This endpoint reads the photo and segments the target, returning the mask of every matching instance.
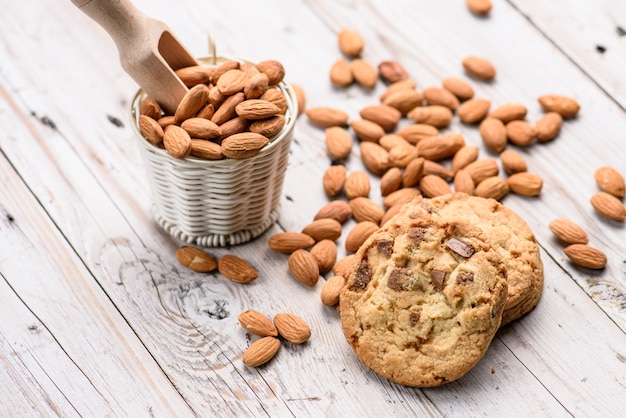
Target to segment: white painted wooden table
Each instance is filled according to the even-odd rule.
[[[496,105],[517,101],[529,107],[528,120],[535,121],[542,113],[536,99],[542,94],[557,93],[575,97],[582,105],[578,119],[566,122],[556,141],[520,150],[545,183],[541,197],[533,199],[510,195],[503,201],[526,219],[541,243],[546,279],[543,297],[533,312],[499,331],[484,359],[462,379],[442,387],[422,390],[393,385],[362,367],[342,336],[337,312],[319,303],[322,281],[307,289],[288,275],[285,256],[269,251],[266,240],[276,231],[301,229],[328,200],[321,187],[322,172],[329,164],[321,131],[302,117],[297,124],[279,222],[260,238],[242,246],[211,250],[217,256],[229,252],[250,260],[261,275],[251,286],[236,285],[218,274],[196,274],[178,265],[173,253],[180,244],[163,232],[151,218],[148,184],[129,125],[128,102],[138,86],[120,68],[115,47],[108,35],[69,2],[9,1],[0,12],[0,416],[620,416],[626,407],[626,237],[624,224],[602,220],[593,210],[588,199],[596,190],[592,172],[602,165],[613,165],[626,175],[626,35],[626,3],[618,0],[497,1],[488,19],[471,15],[462,0],[416,1],[166,1],[138,0],[134,3],[147,14],[165,21],[194,55],[206,55],[208,34],[214,34],[220,54],[252,60],[278,59],[287,67],[287,80],[303,86],[310,106],[338,106],[356,117],[363,106],[376,103],[382,83],[371,93],[357,87],[334,89],[327,78],[330,65],[340,57],[335,35],[342,26],[356,29],[366,37],[365,59],[373,63],[395,58],[405,66],[421,88],[438,84],[444,76],[464,76],[460,60],[471,53],[491,59],[499,70],[496,83],[472,82],[478,94]],[[272,314],[291,310],[309,321],[314,336],[303,346],[284,345],[272,363],[255,370],[242,365],[241,356],[251,339],[236,322],[238,313],[249,308]],[[599,272],[573,267],[546,226],[555,217],[568,217],[588,230],[591,244],[607,252],[608,267]],[[460,132],[486,156],[476,129],[455,122],[449,130]],[[361,168],[356,147],[348,169]],[[381,199],[375,182],[373,199]]]

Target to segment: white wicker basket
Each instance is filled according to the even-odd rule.
[[[255,156],[245,159],[228,159],[212,161],[195,158],[175,159],[164,150],[153,145],[141,136],[138,126],[138,104],[146,96],[140,89],[134,97],[131,106],[131,121],[147,172],[151,191],[153,216],[160,226],[174,237],[187,243],[208,247],[220,247],[245,243],[259,236],[275,222],[279,215],[281,196],[297,114],[297,100],[293,91],[288,84],[282,82],[278,86],[285,96],[288,104],[285,127]]]

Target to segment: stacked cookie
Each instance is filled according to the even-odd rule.
[[[482,358],[499,327],[516,319],[528,312],[538,303],[543,287],[543,268],[537,243],[531,230],[519,215],[495,200],[457,193],[429,199],[418,198],[408,204],[364,243],[355,254],[354,264],[340,298],[342,328],[347,340],[363,363],[381,376],[403,385],[421,387],[437,386],[460,378]]]

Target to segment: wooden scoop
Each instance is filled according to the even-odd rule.
[[[179,42],[164,23],[146,16],[142,13],[128,0],[71,0],[75,5],[105,29],[115,42],[120,55],[121,66],[139,85],[146,93],[150,97],[157,101],[164,109],[173,114],[181,100],[188,90],[185,85],[176,74],[174,70],[199,64]]]

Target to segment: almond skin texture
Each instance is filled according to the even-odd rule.
[[[451,193],[452,191],[447,181],[436,175],[430,174],[422,177],[419,183],[419,187],[422,193],[427,197],[434,197],[443,195]]]
[[[250,367],[258,367],[270,361],[276,354],[280,348],[281,344],[280,340],[276,337],[268,336],[269,337],[264,337],[256,341],[249,346],[244,353],[242,359],[243,363]]]
[[[269,83],[267,75],[263,73],[259,73],[249,76],[243,91],[245,99],[257,99],[261,97],[267,90]]]
[[[237,115],[248,120],[259,120],[268,118],[280,114],[280,109],[274,103],[260,99],[248,99],[238,104],[235,108]]]
[[[310,252],[303,249],[300,249],[293,252],[288,259],[288,266],[289,270],[295,279],[308,286],[314,286],[318,281],[320,272],[318,263],[314,256]]]
[[[176,125],[168,125],[164,131],[163,142],[165,148],[171,156],[178,159],[182,159],[186,157],[190,154],[192,145],[190,135],[183,129]]]
[[[351,229],[346,237],[345,244],[345,248],[347,252],[356,252],[359,248],[371,234],[378,230],[378,224],[374,223],[370,221],[364,221],[358,223]]]
[[[358,222],[368,221],[379,224],[384,214],[384,210],[377,202],[365,197],[357,197],[349,202],[352,212],[353,218]]]
[[[309,248],[315,244],[315,240],[310,235],[300,232],[286,231],[288,232],[282,232],[272,235],[268,241],[269,248],[280,253],[290,254],[296,250]]]
[[[507,174],[511,175],[516,173],[527,172],[527,164],[525,160],[521,154],[513,150],[504,150],[500,155],[500,159],[502,163],[503,168]]]
[[[497,200],[501,200],[509,192],[509,188],[506,181],[502,178],[498,176],[493,176],[485,179],[476,185],[473,195],[485,198],[491,198]]]
[[[403,175],[402,183],[403,187],[411,187],[417,184],[422,176],[423,175],[425,159],[420,157],[418,157],[410,162],[405,168]]]
[[[499,168],[497,162],[494,158],[487,157],[476,161],[467,165],[464,169],[468,172],[476,184],[478,184],[488,177],[496,176],[499,172]]]
[[[487,117],[499,119],[506,124],[514,120],[522,120],[526,117],[527,109],[524,105],[516,103],[511,103],[502,105],[493,110]]]
[[[356,170],[348,174],[344,187],[345,194],[348,199],[352,199],[358,197],[369,197],[371,187],[369,175],[364,171],[360,170]]]
[[[479,122],[483,120],[486,116],[488,112],[491,105],[491,101],[484,99],[475,98],[468,100],[460,105],[457,110],[457,114],[462,122],[469,124],[474,124]]]
[[[372,64],[365,60],[360,58],[352,60],[351,65],[352,73],[356,82],[362,86],[369,89],[374,88],[378,80],[378,74],[375,68]]]
[[[381,196],[386,196],[393,192],[397,190],[401,187],[402,183],[403,174],[401,169],[397,167],[392,167],[381,177],[380,184],[380,190]]]
[[[372,173],[378,176],[382,175],[389,169],[389,154],[383,147],[376,143],[364,141],[366,142],[361,142],[360,146],[361,158],[366,168]]]
[[[249,332],[263,337],[270,336],[278,336],[278,332],[274,324],[270,318],[258,311],[252,310],[247,310],[239,314],[238,319],[241,326]]]
[[[365,45],[365,41],[359,32],[351,29],[344,28],[339,31],[338,36],[338,42],[339,50],[346,56],[351,58],[358,57],[361,53]]]
[[[334,127],[326,128],[325,133],[325,140],[326,148],[331,158],[338,160],[344,160],[350,155],[353,145],[353,140],[349,131],[343,127],[335,126]]]
[[[467,82],[459,78],[453,77],[449,77],[442,79],[442,86],[452,93],[461,101],[465,101],[471,99],[475,93],[473,87]]]
[[[188,246],[182,246],[176,252],[176,258],[182,265],[196,272],[209,272],[215,270],[217,267],[217,260],[211,255],[199,248]]]
[[[417,123],[419,123],[431,125],[437,128],[446,128],[450,123],[453,116],[452,111],[447,107],[439,105],[428,105],[430,106],[416,107],[407,114],[407,117]]]
[[[409,74],[407,70],[397,61],[393,60],[387,60],[379,63],[378,66],[378,71],[382,79],[387,82],[391,84],[400,81],[405,80],[409,78]]]
[[[551,232],[559,239],[569,244],[588,244],[588,236],[584,229],[572,221],[567,219],[559,218],[551,221],[548,226]]]
[[[361,141],[378,143],[379,139],[385,134],[385,130],[381,126],[376,123],[369,120],[363,119],[358,120],[353,120],[350,125],[357,136]]]
[[[555,112],[560,114],[565,119],[575,118],[580,110],[580,105],[575,99],[563,95],[549,94],[538,97],[538,101],[545,112]]]
[[[556,112],[548,112],[541,117],[535,124],[534,128],[536,137],[539,142],[544,143],[553,140],[559,133],[563,123],[563,119],[561,115]]]
[[[238,159],[242,159],[251,157],[259,153],[263,147],[267,145],[269,142],[268,138],[257,133],[251,132],[243,132],[241,133],[235,134],[228,137],[223,140],[221,146],[223,155],[229,158]]]
[[[327,239],[323,239],[318,242],[312,247],[310,251],[313,256],[317,261],[320,273],[321,274],[325,274],[331,270],[334,265],[336,261],[337,255],[337,246],[334,241]]]
[[[423,105],[423,99],[424,101],[423,93],[417,91],[413,89],[403,89],[390,93],[381,101],[385,105],[390,106],[398,110],[405,117],[409,111],[416,107]]]
[[[334,63],[331,67],[329,76],[332,83],[337,86],[342,87],[346,87],[354,82],[354,78],[350,64],[346,59],[342,58]]]
[[[327,218],[333,219],[340,223],[344,222],[350,217],[352,212],[348,202],[341,200],[333,200],[321,208],[314,217],[314,221],[315,220]]]
[[[157,121],[150,117],[145,115],[140,115],[138,121],[138,125],[142,136],[155,146],[158,146],[163,143],[163,139],[164,133],[163,128],[159,125]]]
[[[338,305],[340,293],[344,286],[346,282],[343,276],[334,275],[327,280],[326,281],[322,288],[320,295],[321,302],[326,306],[332,307]]]
[[[191,139],[191,147],[190,156],[203,159],[210,160],[219,160],[225,158],[221,150],[221,146],[215,142],[210,141],[202,139]]]
[[[338,221],[328,218],[315,220],[304,227],[301,232],[312,237],[317,242],[326,239],[334,241],[340,237],[342,232],[342,226]]]
[[[247,83],[248,79],[247,75],[239,69],[233,69],[224,73],[217,81],[216,86],[221,93],[225,96],[230,96],[236,93],[243,91]]]
[[[354,266],[354,261],[355,255],[351,254],[344,257],[337,261],[332,271],[335,275],[339,275],[345,277],[349,275]]]
[[[347,171],[345,166],[341,165],[333,165],[328,168],[324,173],[323,178],[323,186],[325,191],[327,195],[332,197],[338,195],[343,190],[347,175]]]
[[[467,8],[473,13],[480,15],[488,15],[492,8],[492,4],[491,0],[466,0]]]
[[[411,144],[416,144],[423,139],[438,135],[439,131],[436,127],[426,124],[415,123],[406,126],[398,130],[396,134],[404,139]]]
[[[444,106],[448,108],[453,111],[457,109],[459,105],[459,100],[453,93],[446,89],[439,87],[427,87],[423,92],[425,100],[428,105],[437,105]]]
[[[389,150],[388,156],[389,166],[393,168],[403,168],[407,166],[411,161],[418,157],[419,149],[410,144],[406,143],[399,145],[395,146]]]
[[[475,191],[475,186],[474,182],[469,174],[464,170],[460,170],[455,174],[453,183],[454,191],[458,193],[464,193],[470,195],[474,195]]]
[[[479,126],[479,132],[483,142],[486,147],[496,152],[502,152],[507,144],[507,132],[505,124],[500,119],[494,118],[488,118],[483,120]]]
[[[209,90],[207,86],[203,84],[200,84],[193,87],[184,95],[175,112],[174,117],[176,123],[181,123],[185,120],[194,115],[208,102]]]
[[[176,74],[187,87],[192,87],[198,84],[205,84],[209,82],[214,69],[201,65],[196,65],[182,68],[176,70]]]
[[[463,67],[468,74],[476,78],[487,81],[494,79],[496,76],[496,70],[491,62],[483,58],[475,56],[469,56],[462,60]]]
[[[472,145],[466,145],[461,148],[455,153],[451,163],[451,170],[454,175],[469,164],[477,160],[479,153],[479,147]]]
[[[384,102],[387,97],[392,94],[400,91],[409,90],[415,90],[416,86],[415,80],[408,79],[404,79],[390,84],[387,88],[383,93],[379,95],[379,101]]]
[[[348,122],[348,114],[341,110],[330,107],[321,107],[308,108],[305,113],[312,123],[320,127],[327,128],[333,126],[346,126]]]
[[[391,106],[383,104],[378,105],[370,105],[360,110],[359,114],[363,119],[372,121],[382,127],[387,132],[391,132],[395,129],[402,117],[402,113],[397,109]]]
[[[311,335],[311,330],[305,321],[294,313],[279,313],[274,316],[274,323],[280,335],[288,341],[297,344],[301,344],[307,341]]]
[[[258,278],[258,273],[247,261],[233,254],[226,254],[218,259],[218,271],[233,282],[242,283],[248,283]]]
[[[607,262],[607,256],[599,249],[582,244],[573,244],[566,247],[564,251],[568,258],[577,265],[591,269],[601,269],[605,267]]]
[[[286,118],[282,115],[275,115],[275,116],[265,119],[255,121],[250,124],[249,129],[252,132],[260,134],[268,138],[271,138],[278,134],[286,124]]]
[[[626,218],[626,208],[622,202],[617,197],[605,192],[598,192],[591,197],[590,201],[595,210],[601,215],[609,219],[616,221],[624,221]]]
[[[390,208],[398,204],[403,204],[408,202],[422,195],[419,189],[412,187],[407,187],[398,190],[390,194],[383,199],[383,204],[385,208]]]
[[[186,131],[187,131],[192,138],[206,139],[211,138],[216,138],[221,136],[222,132],[220,127],[214,123],[207,119],[194,117],[184,120],[180,126]]]
[[[462,148],[465,144],[463,136],[455,133],[451,133],[443,136],[424,139],[417,144],[417,149],[419,157],[425,158],[426,160],[437,161],[453,156],[458,150]]]
[[[506,132],[508,141],[518,146],[528,146],[533,142],[535,138],[535,134],[534,127],[528,122],[524,120],[514,120],[506,124]]]
[[[608,166],[604,166],[597,169],[594,173],[594,177],[597,184],[600,189],[601,190],[617,197],[624,197],[625,191],[625,184],[624,179],[620,173],[615,168]]]
[[[379,139],[379,144],[388,151],[397,146],[404,145],[411,146],[411,144],[399,135],[395,134],[387,134]]]
[[[281,62],[276,60],[270,59],[256,63],[256,68],[262,73],[266,74],[268,78],[268,83],[270,86],[274,86],[280,83],[284,78],[285,74],[285,70]]]
[[[541,192],[543,181],[541,177],[535,174],[527,172],[522,172],[511,175],[506,181],[506,182],[511,192],[521,195],[528,196],[538,196]]]

